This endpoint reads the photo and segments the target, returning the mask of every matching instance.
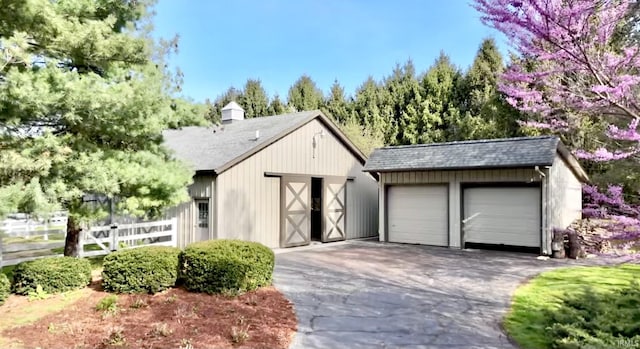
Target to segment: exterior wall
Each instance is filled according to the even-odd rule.
[[[216,180],[216,205],[217,229],[217,238],[234,238],[259,242],[273,248],[279,247],[280,227],[280,179],[276,177],[265,177],[264,172],[300,174],[319,176],[336,176],[355,177],[347,183],[347,238],[354,238],[376,236],[378,231],[377,183],[370,175],[361,171],[363,167],[347,148],[318,120],[314,120],[219,175]],[[317,146],[314,153],[312,142],[313,137],[324,129],[324,138],[316,137]]]
[[[381,241],[387,241],[386,222],[386,204],[385,195],[387,186],[392,185],[417,184],[449,184],[449,237],[450,247],[461,248],[462,192],[462,185],[469,183],[498,183],[513,182],[528,183],[541,181],[541,176],[532,167],[523,169],[470,170],[450,171],[431,171],[397,172],[381,173],[380,182],[380,205],[379,220],[380,232],[379,237]],[[545,238],[543,234],[543,244],[545,244]],[[542,222],[545,218],[543,213]]]
[[[582,184],[560,156],[556,156],[554,163],[549,172],[549,206],[549,223],[551,228],[566,228],[576,219],[581,218],[582,210]]]
[[[209,199],[209,216],[210,238],[215,238],[215,216],[214,196],[215,180],[215,176],[205,176],[195,175],[193,184],[189,186],[188,191],[190,196],[190,200],[168,210],[166,216],[169,217],[176,217],[178,226],[178,247],[183,248],[188,244],[196,241],[196,229],[197,224],[196,215],[195,199]]]

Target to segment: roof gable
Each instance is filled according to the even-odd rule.
[[[578,163],[562,144],[557,136],[542,136],[540,137],[526,137],[484,140],[465,141],[389,147],[377,149],[371,154],[365,166],[364,171],[371,172],[380,172],[426,170],[448,170],[494,168],[508,168],[542,166],[552,166],[557,153],[558,153],[569,162],[575,174],[583,180],[588,180],[588,178]]]
[[[168,130],[163,133],[165,146],[174,152],[176,157],[187,162],[197,171],[212,171],[219,174],[296,130],[314,119],[320,120],[364,166],[366,157],[338,128],[333,122],[318,110],[272,116],[252,118],[216,127],[186,127],[175,130]],[[260,133],[256,139],[256,131]]]

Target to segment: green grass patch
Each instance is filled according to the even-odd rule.
[[[5,330],[34,323],[48,315],[64,309],[68,307],[82,298],[89,296],[92,293],[86,288],[84,289],[76,290],[56,295],[44,300],[39,300],[23,304],[20,308],[16,308],[6,311],[3,308],[0,318],[0,348],[12,348],[18,345],[13,339],[4,337],[1,334]]]
[[[640,335],[632,338],[624,334],[635,330],[628,325],[640,327],[640,288],[636,282],[640,279],[640,265],[625,264],[612,267],[574,267],[560,269],[543,273],[518,289],[514,294],[512,307],[504,322],[506,331],[522,348],[529,349],[556,348],[640,348]]]

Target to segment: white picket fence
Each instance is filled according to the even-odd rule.
[[[78,247],[80,257],[87,257],[105,255],[114,251],[152,245],[157,246],[177,246],[177,218],[167,220],[116,225],[110,226],[97,226],[81,231]],[[65,244],[63,232],[55,235],[55,240],[49,238],[50,231],[40,229],[36,230],[15,231],[10,236],[6,231],[0,235],[0,267],[16,264],[45,257],[61,256],[63,255],[52,251],[56,249],[61,251]]]

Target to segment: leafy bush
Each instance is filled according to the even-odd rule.
[[[116,295],[110,295],[101,299],[96,306],[96,311],[111,312],[116,312],[117,310],[117,303],[118,299]]]
[[[1,273],[0,274],[0,305],[4,304],[5,300],[7,299],[10,294],[11,288],[11,284],[8,278],[5,274]]]
[[[553,338],[553,348],[564,349],[611,348],[640,348],[640,283],[634,282],[629,286],[613,292],[601,293],[589,288],[582,292],[566,297],[559,308],[547,311],[549,335]]]
[[[234,240],[213,240],[195,243],[187,246],[180,255],[181,277],[184,281],[186,288],[191,291],[211,293],[237,293],[255,289],[271,284],[274,265],[274,254],[269,248],[258,243]]]
[[[70,257],[49,257],[21,263],[13,270],[13,292],[22,295],[26,295],[37,291],[39,286],[42,291],[51,294],[58,293],[81,288],[89,284],[91,280],[91,266],[89,260]]]
[[[178,274],[178,256],[180,252],[179,248],[156,246],[150,246],[133,249],[122,250],[111,253],[104,258],[103,267],[103,287],[106,291],[120,293],[140,293],[144,292],[153,293],[159,292],[175,285]]]

